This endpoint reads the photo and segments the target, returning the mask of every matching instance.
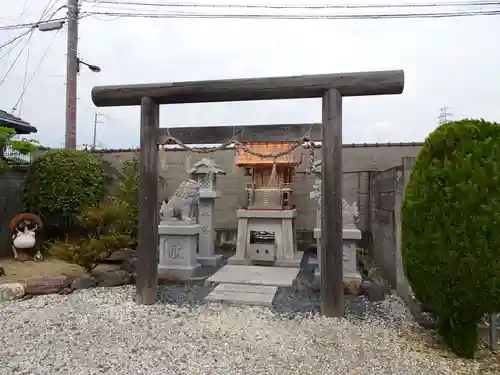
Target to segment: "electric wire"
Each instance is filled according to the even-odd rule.
[[[24,92],[27,86],[26,83],[28,73],[29,63],[31,48],[31,44],[30,44],[27,51],[26,58],[24,73],[23,79],[22,92]],[[21,99],[19,106],[19,110],[17,116],[17,117],[21,117],[22,104],[23,100]],[[12,113],[14,113],[16,109],[15,105],[13,109],[12,108]]]
[[[31,29],[28,38],[26,42],[17,55],[0,81],[0,86],[3,84],[16,64],[21,55],[30,42],[32,37],[34,33],[34,29]]]
[[[134,9],[122,9],[136,12],[136,14],[113,11],[94,11],[94,9],[106,7],[121,10],[116,5],[146,6],[164,8],[176,8],[189,7],[193,8],[240,9],[285,10],[359,9],[429,8],[460,7],[470,8],[500,6],[500,1],[449,2],[443,3],[417,3],[395,4],[372,4],[366,5],[362,4],[310,5],[297,5],[293,4],[285,5],[232,4],[169,3],[140,2],[123,0],[100,0],[96,1],[82,0],[81,3],[93,4],[91,11],[82,12],[80,18],[99,15],[120,18],[211,18],[218,19],[223,18],[276,19],[373,19],[396,18],[445,18],[496,15],[500,14],[500,9],[491,10],[440,12],[427,13],[367,14],[332,14],[328,15],[280,14],[212,14],[175,12],[171,13],[150,13],[138,12]],[[36,27],[42,23],[57,21],[66,21],[66,17],[37,22],[0,26],[0,30],[9,30]],[[66,6],[61,6],[52,16]]]
[[[82,11],[81,17],[90,17],[100,16],[120,18],[181,18],[226,19],[313,19],[317,20],[326,19],[373,19],[446,18],[496,15],[500,15],[500,1],[471,1],[436,3],[373,4],[369,5],[359,4],[349,4],[303,5],[291,4],[269,5],[247,4],[211,4],[168,2],[156,2],[121,0],[81,0],[93,6],[89,11]],[[264,10],[300,10],[304,11],[315,10],[384,9],[392,10],[391,8],[433,8],[432,12],[416,12],[353,13],[326,13],[313,14],[301,12],[297,13],[263,13]],[[240,10],[240,12],[220,13],[201,12],[196,10],[184,11],[171,8],[189,8],[228,10]],[[440,11],[445,7],[458,7],[462,9],[453,9],[446,11]],[[135,6],[136,8],[124,8],[123,5]],[[255,11],[251,13],[241,11],[250,9]],[[160,8],[167,9],[167,11],[159,12]],[[155,9],[147,9],[143,7],[152,7]]]
[[[472,7],[483,6],[500,5],[500,1],[472,1],[454,2],[432,3],[416,3],[394,4],[311,4],[307,5],[289,4],[274,5],[262,4],[214,4],[192,3],[148,2],[140,1],[118,0],[82,0],[82,2],[91,3],[98,5],[102,4],[119,5],[149,6],[154,7],[167,7],[178,8],[182,7],[205,8],[232,8],[236,9],[240,8],[253,9],[360,9],[383,8],[409,8],[438,7]]]
[[[1,45],[0,46],[0,50],[9,45],[12,44],[28,34],[33,30],[31,29],[24,32],[23,32],[17,36]]]
[[[0,61],[4,58],[9,56],[12,51],[24,40],[20,38],[11,46],[11,47],[7,52],[0,56]]]
[[[54,43],[60,31],[61,30],[57,30],[54,34],[54,35],[50,43],[46,49],[45,49],[44,53],[39,61],[25,87],[24,87],[22,92],[19,98],[16,102],[12,110],[14,112],[17,108],[18,105],[22,102],[24,95],[29,87],[29,86],[36,74],[38,70],[41,66],[47,55]]]
[[[423,13],[412,13],[358,14],[334,14],[324,15],[318,14],[314,15],[294,14],[260,14],[256,13],[250,14],[213,14],[189,12],[155,13],[136,13],[114,12],[105,12],[95,11],[82,13],[81,18],[97,16],[97,15],[120,18],[135,18],[168,19],[261,19],[284,20],[358,20],[381,19],[426,19],[449,18],[483,16],[493,16],[500,15],[500,9],[498,10],[486,11],[464,12]]]
[[[32,27],[29,31],[29,35],[26,42],[17,55],[14,60],[11,64],[7,71],[4,75],[0,81],[0,86],[3,84],[16,64],[21,55],[25,49],[29,44],[34,34],[35,27]],[[45,16],[49,10],[50,6],[55,4],[52,4],[53,0],[49,0],[42,13],[38,22],[42,21],[42,20]]]

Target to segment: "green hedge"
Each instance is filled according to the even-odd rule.
[[[37,158],[29,169],[25,180],[24,201],[27,210],[38,214],[49,225],[63,226],[72,225],[76,217],[84,208],[95,205],[102,199],[106,192],[106,181],[103,163],[98,155],[83,151],[67,149],[57,149],[45,153]]]
[[[456,353],[465,357],[474,357],[478,339],[477,323],[485,313],[500,311],[500,124],[478,120],[462,120],[441,125],[429,135],[416,159],[405,193],[402,209],[402,253],[405,271],[416,297],[437,315],[438,322],[437,329],[444,342]]]

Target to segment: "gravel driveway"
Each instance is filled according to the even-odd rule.
[[[82,291],[66,296],[55,295],[43,296],[23,301],[0,304],[0,374],[59,375],[113,374],[136,375],[143,374],[258,375],[327,374],[399,374],[403,375],[426,374],[476,374],[478,364],[443,355],[443,351],[425,349],[405,333],[416,327],[400,300],[394,296],[380,304],[368,304],[364,319],[358,314],[351,314],[345,319],[328,319],[312,312],[288,314],[264,308],[241,308],[199,303],[205,291],[193,287],[172,287],[163,290],[161,298],[166,302],[150,306],[138,306],[132,301],[135,291],[135,287],[101,288]]]

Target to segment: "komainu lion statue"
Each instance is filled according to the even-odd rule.
[[[359,222],[359,213],[356,201],[351,204],[350,204],[344,199],[342,199],[342,206],[343,226],[349,228],[355,228],[357,223]]]
[[[181,182],[181,183],[171,198],[167,203],[165,200],[161,203],[160,214],[160,221],[185,221],[192,222],[196,216],[199,200],[199,185],[197,181],[190,179],[188,179]]]

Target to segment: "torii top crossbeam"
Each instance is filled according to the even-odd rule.
[[[342,96],[355,96],[402,94],[404,87],[404,72],[400,70],[384,71],[245,79],[233,79],[204,81],[93,87],[92,100],[97,107],[141,105],[141,131],[139,181],[139,219],[137,255],[136,302],[140,304],[153,304],[157,297],[158,195],[157,181],[158,173],[158,140],[165,135],[165,129],[159,129],[159,104],[171,104],[312,98],[323,98],[321,132],[315,136],[322,139],[322,205],[323,209],[321,263],[321,311],[328,316],[342,316],[344,312],[343,289],[342,210]],[[305,124],[295,125],[283,126],[257,126],[245,132],[246,126],[232,129],[251,136],[253,141],[278,141],[297,132],[296,128]],[[210,143],[224,143],[231,132],[199,128],[175,128],[178,135],[201,140],[196,143],[207,143],[205,139],[210,138]],[[216,137],[226,137],[218,142]]]
[[[400,94],[404,91],[404,73],[401,69],[391,71],[383,71],[331,74],[325,74],[279,77],[271,77],[247,79],[234,79],[146,84],[107,86],[97,86],[92,89],[92,100],[97,107],[140,105],[143,97],[149,97],[158,104],[176,104],[265,100],[315,98],[322,97],[328,88],[335,88],[343,97],[356,96]]]

